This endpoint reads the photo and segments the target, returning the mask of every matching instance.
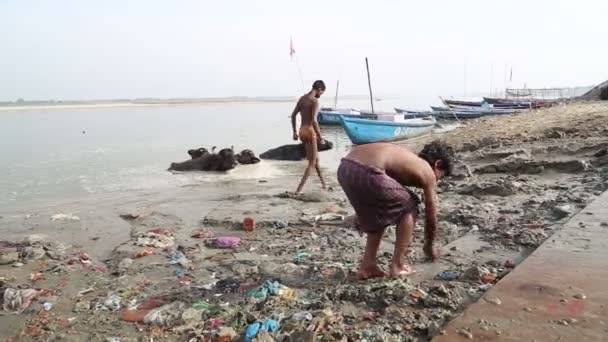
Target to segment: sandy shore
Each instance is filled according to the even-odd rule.
[[[2,238],[23,244],[1,243],[0,280],[1,289],[32,289],[46,292],[10,292],[14,296],[36,295],[37,299],[30,305],[4,300],[5,313],[24,307],[23,313],[0,315],[0,337],[23,341],[53,339],[101,341],[206,341],[235,332],[242,337],[250,324],[275,319],[281,326],[277,332],[259,334],[257,341],[311,341],[315,340],[424,341],[440,333],[443,325],[497,282],[581,208],[608,188],[608,104],[594,103],[546,109],[518,115],[489,117],[467,122],[464,128],[438,136],[455,145],[461,162],[454,177],[442,182],[439,189],[439,209],[441,259],[436,263],[424,262],[421,249],[423,224],[418,224],[409,259],[418,272],[407,280],[354,281],[349,274],[357,265],[365,241],[340,218],[353,212],[331,173],[332,192],[319,192],[317,182],[308,185],[308,192],[302,197],[284,196],[284,190],[293,188],[297,179],[288,176],[267,181],[249,180],[185,187],[163,192],[117,193],[50,206],[40,206],[0,213]],[[378,260],[385,268],[390,260],[394,237],[389,228]],[[240,245],[226,249],[219,248],[214,239],[223,236],[241,237]],[[240,227],[244,217],[256,219],[256,231],[247,234]],[[402,144],[416,151],[436,135]],[[44,304],[52,306],[48,312],[41,309]]]
[[[98,102],[94,101],[66,101],[66,103],[56,102],[58,103],[45,103],[41,104],[35,103],[27,104],[14,104],[0,105],[0,112],[5,111],[49,110],[60,109],[76,109],[117,108],[140,107],[167,106],[183,106],[225,104],[244,104],[267,103],[293,103],[298,98],[286,97],[268,98],[219,98],[197,99],[163,99],[120,101],[102,101]],[[366,98],[364,96],[342,96],[341,100],[358,100]],[[325,99],[331,103],[333,98],[329,97]]]

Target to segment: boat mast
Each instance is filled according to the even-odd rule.
[[[334,103],[334,109],[337,109],[338,98],[339,84],[339,80],[337,80],[336,89],[336,93]]]
[[[370,96],[370,100],[372,113],[373,115],[374,113],[373,96],[372,91],[370,75],[369,68],[368,58],[367,57],[365,58],[367,73],[368,83]]]

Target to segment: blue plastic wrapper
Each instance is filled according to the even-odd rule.
[[[269,332],[274,332],[278,331],[280,326],[277,320],[267,319],[267,320],[263,322],[260,330],[263,330]]]
[[[253,323],[247,327],[244,341],[246,342],[250,342],[256,337],[259,332],[261,325],[260,323]]]

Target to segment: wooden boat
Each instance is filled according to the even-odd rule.
[[[431,132],[435,125],[436,121],[433,117],[427,118],[405,119],[395,116],[393,121],[373,120],[359,119],[341,116],[341,123],[347,135],[354,144],[364,144],[378,142],[384,142],[404,140],[416,137]]]
[[[428,111],[412,110],[398,108],[394,108],[395,112],[401,114],[403,114],[405,119],[414,118],[420,118],[427,117],[431,116],[431,112]]]
[[[549,107],[559,102],[556,100],[520,100],[514,99],[498,98],[484,97],[484,101],[495,106],[503,107],[506,106],[517,106],[529,108],[536,108]]]
[[[443,100],[447,106],[457,106],[476,107],[481,107],[483,103],[482,101],[469,101],[451,100],[447,99]]]
[[[510,102],[512,103],[502,102],[493,103],[487,102],[484,97],[484,101],[470,101],[448,100],[443,100],[446,106],[457,109],[472,108],[500,109],[530,109],[530,103],[520,102]]]
[[[518,113],[529,109],[509,108],[495,108],[473,107],[459,107],[461,106],[455,107],[442,107],[430,106],[433,112],[449,112],[453,111],[456,112],[469,113],[467,112],[475,113],[479,113],[483,115],[494,115],[511,114]]]
[[[340,117],[343,116],[354,118],[372,119],[373,120],[378,118],[372,114],[362,113],[356,110],[352,109],[341,109],[323,108],[317,115],[317,120],[320,125],[340,125]]]
[[[485,115],[479,112],[471,112],[449,111],[436,111],[438,112],[433,112],[433,116],[437,118],[449,120],[454,119],[471,119],[478,118],[483,116]]]

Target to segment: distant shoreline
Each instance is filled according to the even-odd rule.
[[[175,106],[198,105],[225,104],[268,103],[283,103],[296,101],[297,97],[255,98],[243,98],[235,97],[233,98],[219,98],[197,99],[146,99],[124,100],[59,101],[38,101],[8,102],[0,103],[0,111],[21,111],[30,110],[65,109],[100,108],[148,107],[159,106]],[[345,96],[340,99],[354,99],[363,98],[363,96]]]

